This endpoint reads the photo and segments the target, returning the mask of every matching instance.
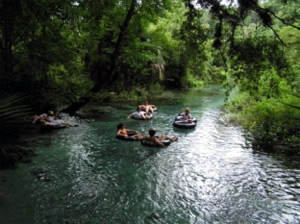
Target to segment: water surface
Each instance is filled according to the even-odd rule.
[[[162,97],[151,102],[157,104],[158,110],[153,120],[149,121],[126,120],[127,115],[134,110],[136,104],[132,103],[128,105],[115,104],[105,105],[106,111],[102,117],[88,121],[81,121],[78,127],[52,131],[48,133],[39,133],[33,147],[39,153],[30,164],[19,164],[17,169],[0,171],[0,224],[81,223],[101,224],[122,223],[291,223],[300,223],[300,166],[289,167],[284,159],[276,159],[271,155],[254,151],[246,145],[241,128],[227,125],[223,121],[220,109],[223,104],[224,93],[217,85],[196,91],[182,92],[166,92]],[[168,148],[153,148],[144,146],[137,142],[128,142],[115,139],[116,125],[120,122],[126,122],[127,127],[145,133],[151,128],[155,128],[159,134],[178,135],[180,141],[172,143]],[[198,119],[198,124],[195,130],[180,130],[172,127],[172,121],[180,109],[189,105],[192,115]]]

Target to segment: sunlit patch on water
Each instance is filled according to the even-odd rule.
[[[240,128],[226,125],[221,120],[220,107],[223,103],[224,95],[218,86],[188,93],[178,92],[168,92],[159,99],[152,101],[159,107],[152,121],[139,121],[125,119],[135,108],[135,104],[119,107],[115,105],[106,106],[103,117],[88,122],[82,121],[78,127],[59,130],[38,136],[40,144],[37,148],[38,155],[31,164],[20,164],[18,169],[0,172],[0,200],[0,213],[1,223],[137,223],[300,223],[300,169],[283,166],[281,162],[264,153],[255,153],[247,147]],[[156,129],[158,133],[173,136],[179,136],[178,142],[173,142],[168,148],[153,148],[144,146],[137,142],[120,141],[115,138],[117,124],[124,121],[128,128],[138,130],[145,135],[151,127]],[[172,123],[179,110],[188,106],[198,121],[196,129],[182,130],[173,127]],[[52,178],[48,181],[43,181],[32,174],[39,172]]]

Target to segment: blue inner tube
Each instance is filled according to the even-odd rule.
[[[173,126],[178,128],[185,129],[190,129],[195,128],[197,124],[195,123],[197,122],[188,122],[178,121],[174,121]]]
[[[175,116],[175,121],[182,121],[183,120],[183,116],[179,115],[176,117]],[[193,118],[192,121],[193,122],[197,123],[197,119],[195,118]]]
[[[135,115],[132,116],[133,119],[140,120],[147,120],[145,119],[144,119],[135,114]],[[151,120],[153,118],[153,114],[149,114]]]
[[[146,146],[155,147],[160,147],[160,146],[152,141],[148,140],[142,140],[141,143],[142,144]],[[171,142],[170,140],[162,140],[164,141],[160,141],[166,146],[168,146],[172,143]]]
[[[128,137],[127,137],[123,135],[116,135],[116,138],[120,140],[135,141],[140,140],[134,137],[131,137],[134,135],[139,133],[136,131],[127,131],[127,133]]]

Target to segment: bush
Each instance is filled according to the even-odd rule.
[[[298,99],[288,94],[281,94],[280,97],[271,97],[269,92],[264,92],[263,96],[258,100],[254,100],[253,96],[246,92],[236,95],[235,99],[227,103],[226,108],[231,114],[230,119],[241,124],[245,130],[251,133],[251,138],[257,147],[267,149],[274,149],[275,146],[284,144],[288,148],[292,147],[292,148],[300,142],[299,133],[300,122],[298,118],[300,117],[300,110],[292,106],[297,105]],[[299,146],[298,150],[294,150],[297,154],[299,151]],[[278,95],[280,91],[275,94]]]

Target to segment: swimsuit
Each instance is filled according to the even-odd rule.
[[[123,135],[127,135],[127,131],[128,130],[124,129],[122,130],[121,131],[122,136]]]

